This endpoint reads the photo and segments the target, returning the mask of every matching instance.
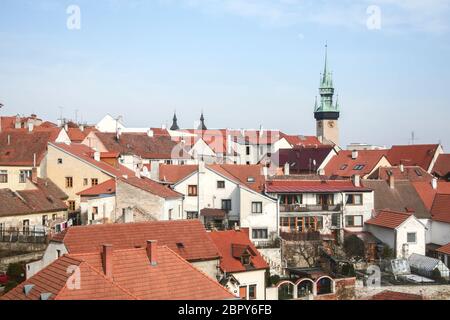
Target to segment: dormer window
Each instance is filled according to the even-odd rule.
[[[250,255],[243,255],[241,258],[241,263],[245,266],[249,266],[251,263],[251,259]]]

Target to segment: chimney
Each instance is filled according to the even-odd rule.
[[[437,190],[438,184],[438,179],[434,177],[431,182],[431,183],[433,190]]]
[[[395,189],[395,178],[393,174],[392,173],[389,177],[389,185],[391,189]]]
[[[28,131],[31,132],[33,131],[34,127],[34,123],[32,121],[28,121],[27,125],[28,123]]]
[[[164,124],[162,124],[161,128],[162,130],[166,130],[167,128],[168,127]]]
[[[68,132],[69,127],[67,122],[66,124],[65,122],[64,127],[65,131]]]
[[[83,133],[85,128],[84,124],[80,124],[82,125],[79,125],[79,128]]]
[[[154,137],[154,134],[153,130],[149,129],[147,132],[148,137]]]
[[[102,161],[101,160],[101,153],[98,151],[94,149],[94,160],[98,162]]]
[[[119,141],[122,133],[122,128],[118,127],[116,133],[116,137],[117,141]]]
[[[21,127],[21,119],[19,115],[16,116],[15,125],[15,129],[20,129]]]
[[[353,178],[353,183],[355,187],[361,187],[361,179],[360,175],[354,175]]]
[[[9,133],[7,136],[7,145],[10,145],[11,143],[11,136]]]
[[[269,167],[265,166],[261,169],[263,170],[263,175],[266,180],[268,176],[268,168]]]
[[[284,166],[284,175],[289,176],[290,174],[290,165],[287,161]]]
[[[148,240],[147,243],[146,252],[147,250],[147,255],[152,266],[157,266],[157,244],[158,242],[154,240]]]
[[[114,279],[113,278],[113,249],[112,245],[106,244],[104,244],[103,247],[102,259],[104,272],[106,277],[110,280]]]
[[[36,167],[34,167],[33,169],[32,167],[31,181],[35,184],[37,184],[38,180],[37,182],[38,178],[38,172]]]
[[[358,158],[358,154],[359,155],[357,150],[353,150],[352,153],[352,159],[355,160]]]
[[[403,173],[404,173],[404,165],[402,164],[400,164],[399,169],[400,167],[400,172]]]

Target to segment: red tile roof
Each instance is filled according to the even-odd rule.
[[[162,245],[166,245],[185,259],[191,261],[214,260],[220,256],[213,242],[209,239],[206,231],[202,223],[198,220],[187,220],[183,221],[156,221],[141,223],[99,225],[72,227],[66,230],[61,234],[55,236],[52,240],[64,243],[69,253],[83,253],[95,251],[100,252],[102,244],[107,243],[111,244],[118,249],[134,248],[137,246],[145,247],[147,240],[157,240]]]
[[[434,199],[431,211],[432,216],[432,220],[440,222],[449,223],[450,223],[450,194],[436,194],[435,199]]]
[[[89,188],[78,193],[77,194],[77,195],[84,196],[96,196],[104,194],[114,194],[116,191],[116,183],[115,179],[110,179],[98,185]]]
[[[171,189],[167,186],[161,184],[150,179],[143,177],[144,178],[139,178],[135,177],[122,178],[118,178],[122,181],[128,184],[145,191],[158,196],[165,199],[178,199],[184,196],[180,193]]]
[[[68,128],[68,129],[67,133],[71,141],[75,143],[81,143],[86,137],[89,132],[85,131],[81,131],[81,129],[79,128]]]
[[[441,154],[437,159],[437,160],[433,168],[432,172],[440,177],[444,177],[450,174],[450,154]]]
[[[437,188],[436,190],[432,188],[432,184],[428,182],[414,182],[412,183],[417,192],[428,210],[431,210],[435,195],[439,193],[440,194],[450,194],[450,182],[438,181],[437,184]]]
[[[148,300],[210,300],[233,299],[232,295],[222,286],[197,269],[166,246],[157,246],[157,265],[151,265],[150,261],[145,248],[137,248],[121,250],[116,250],[113,246],[112,257],[112,279],[107,278],[104,274],[104,266],[102,256],[99,252],[80,254],[69,254],[58,260],[5,295],[2,299],[30,299],[34,300],[39,299],[40,293],[47,292],[53,293],[51,299],[66,300],[127,300],[131,299]],[[81,285],[80,290],[69,290],[66,285],[68,277],[67,269],[71,264],[80,267]],[[25,284],[35,284],[27,297],[24,293]]]
[[[260,193],[264,190],[265,178],[262,173],[263,167],[260,165],[243,165],[225,164],[220,165],[208,165],[207,167],[212,170],[228,178],[233,181],[259,193]]]
[[[242,231],[219,231],[217,232],[211,232],[209,235],[217,247],[221,255],[220,267],[223,272],[243,272],[251,270],[256,270],[269,269],[268,265],[250,240],[247,233]],[[251,256],[251,261],[252,267],[244,266],[242,263],[240,258],[246,250]]]
[[[102,272],[89,264],[80,256],[76,256],[66,255],[55,261],[32,277],[19,285],[0,298],[0,300],[41,300],[41,294],[50,294],[47,300],[133,300],[137,298],[123,288],[106,278]],[[71,290],[67,283],[73,283],[72,274],[68,272],[69,268],[79,267],[81,279],[80,288],[77,290]],[[28,294],[25,294],[25,286],[32,286]]]
[[[423,300],[423,297],[420,295],[411,294],[407,293],[397,292],[386,290],[371,297],[371,300],[401,300],[399,301],[406,300]]]
[[[405,166],[403,172],[402,172],[400,167],[381,167],[376,170],[368,179],[379,179],[388,181],[391,175],[395,178],[395,181],[402,180],[408,180],[412,182],[418,181],[422,181],[429,182],[433,179],[433,176],[426,171],[420,166]]]
[[[392,165],[397,166],[401,164],[412,166],[419,166],[428,171],[436,152],[439,147],[439,143],[434,145],[414,145],[394,146],[389,150],[387,154],[387,158]]]
[[[175,141],[169,136],[162,135],[150,137],[145,133],[122,133],[118,141],[115,133],[105,133],[97,132],[96,135],[108,151],[118,152],[121,154],[134,154],[140,156],[145,159],[191,159],[192,157]]]
[[[450,255],[450,243],[447,244],[441,247],[436,250],[437,251],[444,254],[449,255]]]
[[[284,167],[287,162],[290,166],[290,174],[294,174],[315,173],[317,169],[321,166],[323,162],[327,157],[333,150],[333,147],[329,146],[323,146],[319,147],[298,147],[291,149],[281,149],[270,158],[272,159],[276,159],[278,163],[274,163],[279,167]]]
[[[67,206],[61,197],[63,193],[62,191],[56,192],[52,185],[52,187],[42,186],[38,183],[35,190],[31,190],[13,191],[9,189],[0,189],[0,217],[4,217],[40,213],[46,213],[63,211],[67,211]]]
[[[410,213],[391,211],[383,210],[378,213],[375,217],[365,222],[365,224],[372,225],[385,228],[394,229],[398,227],[413,215]]]
[[[281,132],[280,133],[280,139],[285,138],[287,142],[293,146],[293,147],[298,146],[310,146],[308,147],[315,146],[321,146],[322,144],[316,136],[306,136],[288,135]]]
[[[44,157],[47,150],[47,145],[49,141],[52,141],[52,132],[48,131],[42,132],[31,132],[19,130],[13,131],[2,131],[0,134],[0,165],[5,166],[33,166],[34,159],[34,155],[36,155],[36,165],[40,165],[40,163]]]
[[[200,215],[204,217],[223,218],[227,217],[226,216],[226,212],[224,210],[218,209],[209,208],[205,208],[200,211]]]
[[[160,181],[161,181],[173,184],[177,183],[182,180],[189,176],[198,170],[198,165],[169,165],[159,164],[159,177]]]
[[[314,181],[310,180],[272,180],[267,182],[266,187],[266,191],[269,193],[301,193],[332,192],[369,192],[373,190],[363,187],[355,187],[352,181],[346,180],[318,180]]]
[[[386,154],[386,150],[368,150],[358,151],[358,155],[356,159],[352,159],[352,151],[346,150],[342,150],[334,157],[330,161],[325,168],[325,175],[329,176],[350,177],[354,175],[366,176],[366,175],[371,173],[376,167],[376,166],[380,161]],[[357,166],[363,166],[361,170],[357,170]]]

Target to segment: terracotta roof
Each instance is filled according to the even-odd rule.
[[[407,180],[395,181],[394,188],[391,188],[389,184],[384,180],[362,180],[362,185],[374,190],[374,198],[375,210],[390,210],[404,212],[409,211],[413,211],[415,216],[420,219],[428,219],[431,217],[429,209],[419,195],[415,188],[413,183]]]
[[[275,159],[278,160],[278,166],[283,168],[286,163],[290,163],[290,174],[294,174],[313,173],[320,167],[329,154],[333,151],[333,147],[329,146],[323,146],[321,147],[298,147],[291,149],[281,149],[276,153],[272,155],[271,159]]]
[[[141,178],[134,177],[122,178],[118,178],[122,181],[135,187],[150,193],[166,199],[176,199],[184,197],[182,194],[176,191],[171,189],[167,186],[161,184],[145,177]]]
[[[327,176],[331,176],[350,177],[354,175],[366,176],[372,172],[380,161],[386,154],[386,150],[366,150],[358,151],[358,155],[356,159],[352,159],[352,151],[346,150],[342,150],[334,157],[330,161],[325,167],[325,173]]]
[[[159,164],[159,177],[160,181],[169,183],[173,184],[177,183],[198,170],[198,165],[169,165]]]
[[[450,154],[440,154],[436,161],[436,162],[433,168],[432,172],[440,177],[444,177],[450,174]]]
[[[80,128],[68,128],[68,129],[67,133],[71,141],[75,143],[81,143],[86,137],[89,132],[83,131],[82,132]]]
[[[369,179],[380,179],[388,181],[391,175],[394,177],[396,181],[399,180],[419,181],[423,181],[430,182],[434,177],[421,167],[419,166],[405,166],[402,173],[400,166],[395,167],[381,167],[377,169],[374,173],[372,173]]]
[[[185,259],[189,261],[213,260],[218,258],[219,254],[213,242],[209,239],[203,224],[198,220],[186,220],[184,221],[156,221],[140,223],[121,224],[99,225],[72,227],[66,230],[61,234],[55,236],[52,240],[64,243],[69,253],[83,253],[95,251],[100,252],[102,244],[107,243],[111,244],[118,249],[134,248],[137,246],[145,247],[147,239],[157,240],[162,245],[166,245]]]
[[[311,136],[291,135],[285,134],[281,132],[280,134],[280,138],[285,138],[288,143],[295,147],[296,146],[319,146],[323,145],[316,136]]]
[[[447,244],[441,247],[436,250],[437,251],[444,254],[449,255],[450,255],[450,243]]]
[[[217,173],[221,174],[233,181],[239,184],[243,185],[252,190],[260,193],[264,190],[265,178],[262,172],[262,165],[243,165],[225,164],[220,165],[207,165],[207,168],[211,169]]]
[[[105,277],[102,272],[83,260],[83,257],[77,256],[66,255],[55,261],[32,277],[28,279],[1,297],[0,300],[42,300],[41,295],[48,295],[47,300],[132,300],[137,299],[133,295]],[[71,279],[72,274],[68,273],[70,267],[78,267],[80,272],[82,284],[78,290],[71,289],[67,284],[72,282]],[[25,293],[25,287],[31,288],[27,295]]]
[[[23,299],[38,300],[41,293],[48,292],[52,294],[50,299],[67,300],[128,300],[132,299],[147,300],[211,300],[232,299],[233,297],[226,289],[203,273],[165,246],[157,246],[156,265],[151,264],[145,248],[117,250],[113,247],[112,256],[112,279],[107,278],[104,274],[104,265],[101,253],[71,254],[64,256],[2,297],[5,300],[16,300]],[[66,284],[69,277],[66,270],[70,266],[76,266],[80,267],[81,285],[80,290],[70,290]],[[24,285],[34,285],[27,297],[24,293]]]
[[[116,191],[116,183],[115,179],[111,179],[95,186],[89,188],[78,193],[77,194],[77,195],[84,196],[96,196],[104,194],[114,194]]]
[[[39,132],[31,132],[19,130],[14,131],[2,131],[0,134],[0,165],[5,166],[33,166],[34,159],[34,155],[36,155],[36,163],[38,166],[44,157],[47,150],[47,145],[49,141],[52,141],[52,133],[47,131]],[[10,144],[7,143],[9,139]]]
[[[423,300],[423,297],[420,295],[411,294],[407,293],[397,292],[387,290],[372,296],[370,300],[401,300],[399,301],[405,300],[403,301],[410,300]]]
[[[223,218],[227,217],[226,216],[226,212],[224,210],[218,209],[209,208],[205,208],[200,211],[200,215],[204,217]]]
[[[433,189],[431,183],[427,182],[414,182],[412,183],[418,194],[422,200],[428,210],[431,210],[432,205],[436,194],[450,194],[450,182],[438,181],[437,184],[437,189]]]
[[[428,171],[436,152],[439,147],[439,143],[434,145],[415,145],[393,146],[389,151],[388,149],[387,158],[392,165],[397,166],[401,164],[412,166],[419,166]]]
[[[373,190],[363,187],[355,187],[352,181],[346,180],[317,180],[313,181],[305,180],[272,180],[267,182],[266,186],[266,192],[271,193],[301,193],[332,192],[369,192]]]
[[[450,194],[436,194],[435,199],[434,199],[431,211],[432,216],[432,220],[446,223],[450,223]]]
[[[175,141],[169,136],[163,136],[165,135],[149,137],[146,133],[122,133],[118,141],[115,133],[106,133],[96,132],[96,135],[108,151],[113,151],[118,152],[121,154],[134,154],[140,156],[145,159],[191,159],[191,156]]]
[[[220,231],[216,232],[211,232],[209,235],[217,247],[221,255],[220,267],[223,272],[242,272],[256,270],[269,269],[268,265],[250,240],[247,233],[242,231]],[[240,258],[246,249],[251,256],[251,267],[243,265]]]
[[[67,206],[61,198],[63,194],[54,184],[45,186],[44,180],[40,180],[40,182],[36,185],[37,189],[33,190],[24,190],[15,192],[9,189],[0,189],[0,216],[6,217],[10,216],[31,214],[63,211],[67,210]]]
[[[396,229],[398,227],[409,218],[413,216],[409,213],[390,211],[380,211],[375,217],[365,222],[365,224],[372,225],[380,227],[392,229]]]

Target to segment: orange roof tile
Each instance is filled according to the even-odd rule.
[[[358,151],[358,155],[356,159],[352,159],[352,151],[346,150],[342,150],[335,156],[328,163],[325,168],[325,174],[329,176],[350,177],[356,175],[364,176],[371,173],[375,168],[380,161],[386,154],[386,150],[368,150]]]
[[[182,180],[189,176],[198,170],[198,165],[169,165],[159,164],[159,177],[160,181],[166,182],[172,184],[177,183]]]
[[[265,178],[262,172],[262,165],[243,165],[225,164],[219,165],[207,165],[208,168],[214,171],[227,177],[231,180],[236,182],[256,192],[260,193],[264,190]]]
[[[77,195],[84,196],[96,196],[104,194],[114,194],[116,191],[116,183],[115,179],[111,179],[95,186],[89,188],[78,193],[77,194]]]
[[[447,244],[441,247],[436,250],[437,251],[444,254],[449,255],[450,255],[450,243]]]
[[[417,192],[428,210],[431,210],[432,205],[436,194],[450,194],[450,182],[438,181],[437,184],[437,189],[433,189],[431,182],[414,182],[412,183]]]
[[[269,267],[263,258],[250,240],[247,233],[242,231],[219,231],[217,232],[211,232],[209,235],[217,247],[221,255],[220,267],[223,272],[242,272],[256,270],[268,269]],[[245,251],[248,251],[251,256],[251,267],[243,265],[240,258]]]
[[[392,229],[396,229],[398,227],[403,223],[409,218],[413,215],[409,213],[382,210],[375,217],[365,222],[365,224],[372,225],[380,227]]]
[[[406,300],[423,300],[423,297],[420,295],[411,294],[407,293],[397,292],[386,290],[371,297],[371,300],[401,300],[399,301]]]
[[[431,211],[432,216],[432,220],[440,222],[449,223],[450,223],[450,194],[436,194],[435,199],[434,199]]]
[[[72,227],[55,236],[52,240],[64,243],[69,253],[83,253],[96,251],[100,252],[102,244],[107,243],[111,244],[118,249],[135,248],[136,246],[145,247],[147,240],[157,240],[162,245],[166,245],[185,259],[191,261],[214,260],[220,256],[213,242],[209,239],[206,231],[202,223],[198,220],[186,220],[182,221],[157,221],[138,223],[99,225]]]
[[[394,146],[389,150],[387,154],[387,158],[390,163],[395,166],[402,164],[410,166],[419,166],[428,171],[435,154],[440,145],[436,144],[434,145],[412,145]]]
[[[160,300],[218,300],[235,298],[224,287],[197,269],[166,246],[157,246],[156,266],[151,264],[147,253],[146,248],[139,248],[116,250],[113,246],[111,263],[112,271],[112,279],[107,278],[104,274],[104,266],[101,252],[78,254],[70,254],[61,258],[4,296],[3,299],[39,299],[40,293],[49,291],[56,300],[100,300],[104,299],[113,300],[119,299]],[[68,277],[67,269],[71,264],[80,267],[81,285],[79,290],[69,290],[66,285]],[[26,297],[23,288],[25,284],[36,284]]]
[[[400,167],[381,167],[376,170],[368,179],[379,179],[388,181],[391,175],[395,178],[395,181],[402,180],[408,180],[412,182],[419,181],[423,181],[430,182],[434,177],[421,167],[419,166],[405,166],[402,172]]]
[[[450,154],[441,154],[437,159],[435,164],[433,168],[433,173],[439,176],[440,177],[444,177],[450,174]]]

